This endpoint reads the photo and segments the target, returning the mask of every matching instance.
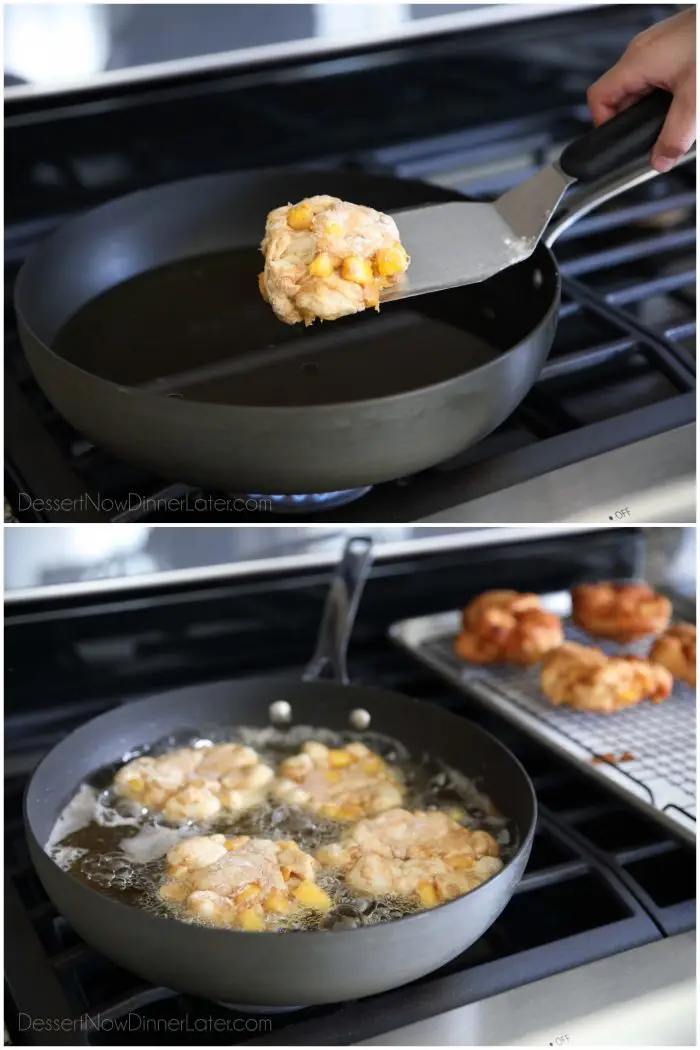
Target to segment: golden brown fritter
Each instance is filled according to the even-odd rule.
[[[438,811],[425,812],[394,809],[370,820],[360,821],[337,843],[321,848],[316,856],[323,866],[343,873],[348,887],[374,897],[390,895],[412,898],[426,908],[468,893],[502,869],[497,841],[485,831],[469,831]]]
[[[410,264],[410,260],[400,241],[399,232],[393,218],[371,208],[346,202],[332,196],[317,196],[278,208],[269,213],[261,249],[265,259],[264,270],[259,277],[259,290],[279,319],[288,324],[303,322],[308,326],[315,320],[333,320],[371,308],[378,309],[380,292],[397,283]]]
[[[395,770],[378,755],[359,742],[350,743],[345,748],[331,749],[318,742],[310,741],[305,744],[300,753],[285,760],[280,767],[279,776],[274,785],[273,792],[278,799],[295,804],[332,820],[356,820],[379,813],[401,804],[404,791]]]
[[[464,661],[481,664],[507,662],[522,665],[530,665],[539,661],[545,653],[562,644],[564,636],[560,618],[544,610],[537,595],[505,590],[485,592],[473,600],[463,611],[462,630],[453,643],[455,652]]]
[[[672,606],[670,600],[655,592],[647,583],[600,583],[584,584],[572,588],[572,618],[575,624],[594,637],[608,638],[623,643],[634,641],[651,634],[658,634],[666,628],[671,618]]]
[[[566,643],[545,658],[540,677],[542,691],[549,701],[556,706],[567,705],[580,710],[602,713],[610,713],[635,705],[645,699],[657,703],[667,699],[671,693],[673,681],[669,671],[657,664],[631,656],[610,657],[598,649],[573,643]]]
[[[677,679],[685,682],[694,687],[696,686],[696,626],[688,623],[680,622],[671,626],[661,637],[657,639],[649,655],[650,660],[662,665]]]
[[[163,900],[182,905],[191,916],[213,925],[255,931],[279,929],[287,917],[304,908],[326,913],[331,907],[330,897],[315,883],[319,863],[299,848],[293,841],[275,841],[239,836],[228,838],[218,834],[190,838],[173,847],[166,856],[167,878],[158,892]]]

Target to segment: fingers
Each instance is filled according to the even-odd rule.
[[[589,88],[587,97],[593,120],[597,127],[651,91],[656,84],[643,71],[644,63],[639,60],[641,49],[630,49],[616,65]],[[692,146],[695,139],[696,129],[695,78],[694,72],[689,71],[679,77],[672,104],[652,154],[652,166],[659,172],[668,172]]]
[[[634,56],[629,50],[615,65],[588,89],[587,99],[593,120],[596,126],[605,122],[651,90],[651,86]]]
[[[652,154],[652,165],[658,172],[668,172],[692,146],[696,135],[695,90],[695,78],[692,77],[676,92],[670,109]]]

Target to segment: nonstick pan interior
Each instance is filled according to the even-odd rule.
[[[278,407],[328,405],[389,397],[441,383],[490,363],[529,336],[550,309],[558,287],[552,255],[540,247],[531,260],[481,285],[386,305],[379,314],[369,313],[308,329],[281,324],[258,294],[257,277],[263,263],[258,249],[267,212],[281,203],[318,193],[328,193],[388,211],[458,197],[456,193],[422,183],[353,174],[276,172],[211,176],[144,191],[106,205],[68,225],[38,251],[20,276],[16,307],[37,339],[66,360],[101,379],[156,395],[226,405]]]
[[[520,764],[493,738],[457,715],[380,690],[327,683],[290,682],[278,678],[229,682],[187,689],[123,706],[92,721],[61,742],[40,764],[28,788],[25,808],[32,859],[51,899],[83,938],[112,959],[149,980],[213,999],[249,1004],[292,1005],[339,1001],[393,988],[441,966],[475,941],[504,908],[523,872],[531,847],[536,808],[531,785]],[[294,723],[345,729],[352,711],[360,706],[372,714],[371,730],[399,739],[417,756],[428,750],[473,778],[519,829],[520,848],[498,875],[470,894],[435,909],[381,925],[338,933],[250,934],[210,929],[159,917],[106,898],[62,871],[43,850],[56,818],[83,779],[100,766],[119,759],[125,751],[160,739],[175,731],[229,725],[266,725],[269,705],[280,698],[291,702]]]

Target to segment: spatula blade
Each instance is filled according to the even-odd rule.
[[[501,271],[528,258],[535,249],[570,180],[552,164],[493,203],[451,202],[394,213],[404,247],[411,257],[411,265],[402,282],[382,296],[382,301],[391,301],[445,289],[484,281]]]

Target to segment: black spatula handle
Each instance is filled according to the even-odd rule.
[[[656,90],[599,127],[588,132],[567,146],[560,157],[559,165],[565,174],[584,182],[604,177],[632,161],[642,159],[650,152],[660,133],[672,101],[672,94],[662,90]]]

